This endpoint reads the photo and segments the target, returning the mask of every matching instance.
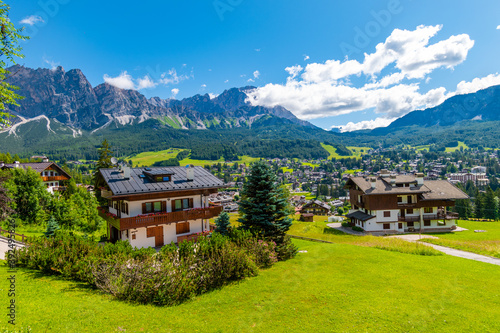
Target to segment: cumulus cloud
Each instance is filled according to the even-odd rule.
[[[310,63],[304,68],[299,65],[284,68],[289,75],[285,84],[268,84],[247,93],[249,101],[254,105],[276,106],[281,105],[288,109],[301,119],[311,119],[345,114],[371,108],[381,116],[374,121],[347,124],[342,128],[365,128],[381,124],[387,124],[392,120],[414,110],[435,106],[454,94],[441,87],[424,92],[420,91],[420,81],[429,79],[428,75],[439,68],[452,69],[466,59],[468,52],[475,44],[467,34],[452,36],[432,44],[429,39],[436,36],[443,26],[418,26],[414,31],[395,29],[383,43],[379,43],[372,54],[365,54],[362,62],[346,59],[342,61],[333,59],[320,63]],[[350,81],[354,78],[357,83],[355,87]]]
[[[304,55],[304,61],[306,61],[310,59],[311,58],[307,55]]]
[[[338,126],[333,126],[330,128],[337,128],[342,132],[347,132],[359,130],[369,130],[380,127],[384,127],[388,126],[391,122],[395,120],[397,118],[380,118],[380,117],[373,120],[361,121],[356,123],[352,122],[347,123],[346,125]]]
[[[180,90],[178,88],[174,88],[171,90],[172,96],[172,98],[175,98],[178,94]]]
[[[203,89],[204,89],[208,86],[206,84],[202,84],[201,87]]]
[[[500,25],[499,25],[495,28],[498,30],[500,30]]]
[[[253,75],[255,79],[258,79],[260,75],[260,72],[257,70],[253,72]]]
[[[157,82],[156,84],[148,75],[146,75],[142,78],[140,78],[136,81],[138,81],[137,88],[138,90],[142,89],[153,88],[157,86]]]
[[[59,63],[47,58],[44,55],[43,60],[43,61],[51,67],[51,70],[55,70],[59,65]]]
[[[127,71],[123,71],[119,76],[115,77],[111,77],[105,73],[104,77],[104,81],[109,84],[115,87],[122,89],[135,89],[135,85],[133,81],[132,76],[127,73]]]
[[[496,85],[500,85],[500,77],[499,72],[495,74],[491,74],[485,77],[481,78],[474,78],[471,82],[461,81],[457,86],[456,94],[463,94],[474,93],[479,90],[484,89],[488,87]]]
[[[20,21],[20,24],[24,24],[32,26],[40,22],[40,23],[44,23],[45,22],[41,16],[33,15],[31,15],[24,18]]]

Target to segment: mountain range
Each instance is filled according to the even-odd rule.
[[[18,94],[25,97],[17,105],[7,110],[16,116],[12,127],[0,131],[0,151],[52,154],[67,154],[78,150],[88,158],[95,155],[95,148],[105,138],[127,154],[150,150],[159,150],[171,147],[191,149],[192,155],[204,159],[217,159],[221,156],[250,155],[258,157],[324,157],[329,155],[320,143],[328,142],[334,145],[376,147],[403,144],[418,145],[427,144],[444,145],[446,141],[458,140],[467,142],[469,146],[480,145],[500,145],[500,86],[495,86],[470,94],[453,96],[438,106],[424,110],[411,112],[384,128],[344,133],[323,130],[295,117],[291,112],[280,106],[273,107],[253,106],[247,102],[247,92],[255,87],[231,88],[215,97],[205,94],[179,100],[154,97],[149,99],[136,90],[123,90],[106,83],[92,87],[80,69],[73,69],[67,72],[61,67],[50,69],[33,69],[21,66],[14,66],[8,69],[12,74],[8,82],[19,87]]]
[[[93,87],[79,68],[66,71],[60,66],[54,69],[33,69],[17,65],[7,69],[12,74],[8,82],[20,88],[17,93],[24,97],[19,106],[10,107],[11,113],[24,118],[33,118],[42,115],[78,130],[96,131],[103,127],[131,125],[141,123],[150,118],[156,119],[168,126],[178,129],[213,129],[243,127],[250,128],[255,121],[266,116],[274,116],[302,126],[313,127],[310,123],[298,119],[291,112],[280,106],[270,108],[259,106],[253,106],[246,102],[247,96],[245,92],[255,87],[233,88],[225,91],[215,98],[211,98],[208,94],[195,96],[180,100],[155,97],[148,99],[136,90],[124,90],[105,83]]]

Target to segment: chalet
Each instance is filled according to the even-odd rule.
[[[302,206],[301,213],[304,214],[324,215],[328,215],[330,213],[331,209],[329,205],[318,200],[314,200],[309,202]]]
[[[109,241],[128,240],[132,246],[139,248],[150,247],[157,247],[172,243],[178,243],[186,239],[195,239],[197,233],[210,231],[209,219],[221,214],[222,206],[209,206],[209,196],[225,186],[223,182],[202,167],[184,167],[132,168],[125,167],[99,170],[109,188],[101,190],[101,196],[108,199],[108,206],[101,211],[101,215],[107,222],[107,232]]]
[[[21,163],[17,161],[13,163],[9,164],[3,163],[5,162],[0,162],[0,169],[7,170],[17,168],[23,168],[25,169],[30,168],[34,170],[39,173],[41,177],[49,192],[53,193],[53,192],[61,189],[61,182],[71,179],[71,176],[55,163],[51,162],[45,157],[42,162],[28,163]]]
[[[466,194],[446,180],[430,180],[424,181],[424,174],[418,173],[414,175],[392,175],[386,174],[376,177],[354,177],[349,179],[344,187],[349,190],[352,208],[346,216],[351,219],[351,224],[358,226],[370,232],[398,233],[420,231],[442,231],[454,229],[459,215],[447,211],[447,207],[454,207],[456,199],[469,199]]]

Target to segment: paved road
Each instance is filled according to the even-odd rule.
[[[5,251],[6,253],[9,249],[8,244],[8,239],[2,236],[0,236],[0,259],[5,259]],[[24,247],[24,245],[23,244],[19,242],[15,242],[15,246],[18,247]]]

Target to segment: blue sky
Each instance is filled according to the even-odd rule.
[[[258,88],[249,94],[252,103],[271,106],[279,104],[288,108],[297,116],[324,128],[343,126],[342,131],[386,125],[392,120],[414,110],[436,105],[454,94],[472,92],[500,82],[499,68],[500,34],[500,1],[484,0],[479,4],[464,0],[422,1],[409,0],[359,1],[230,0],[138,1],[17,0],[11,3],[11,20],[18,26],[24,26],[31,40],[23,44],[25,57],[20,63],[33,68],[62,65],[65,70],[80,68],[94,86],[106,81],[119,87],[137,89],[147,97],[180,98],[207,93],[216,95],[229,88],[251,85]]]

